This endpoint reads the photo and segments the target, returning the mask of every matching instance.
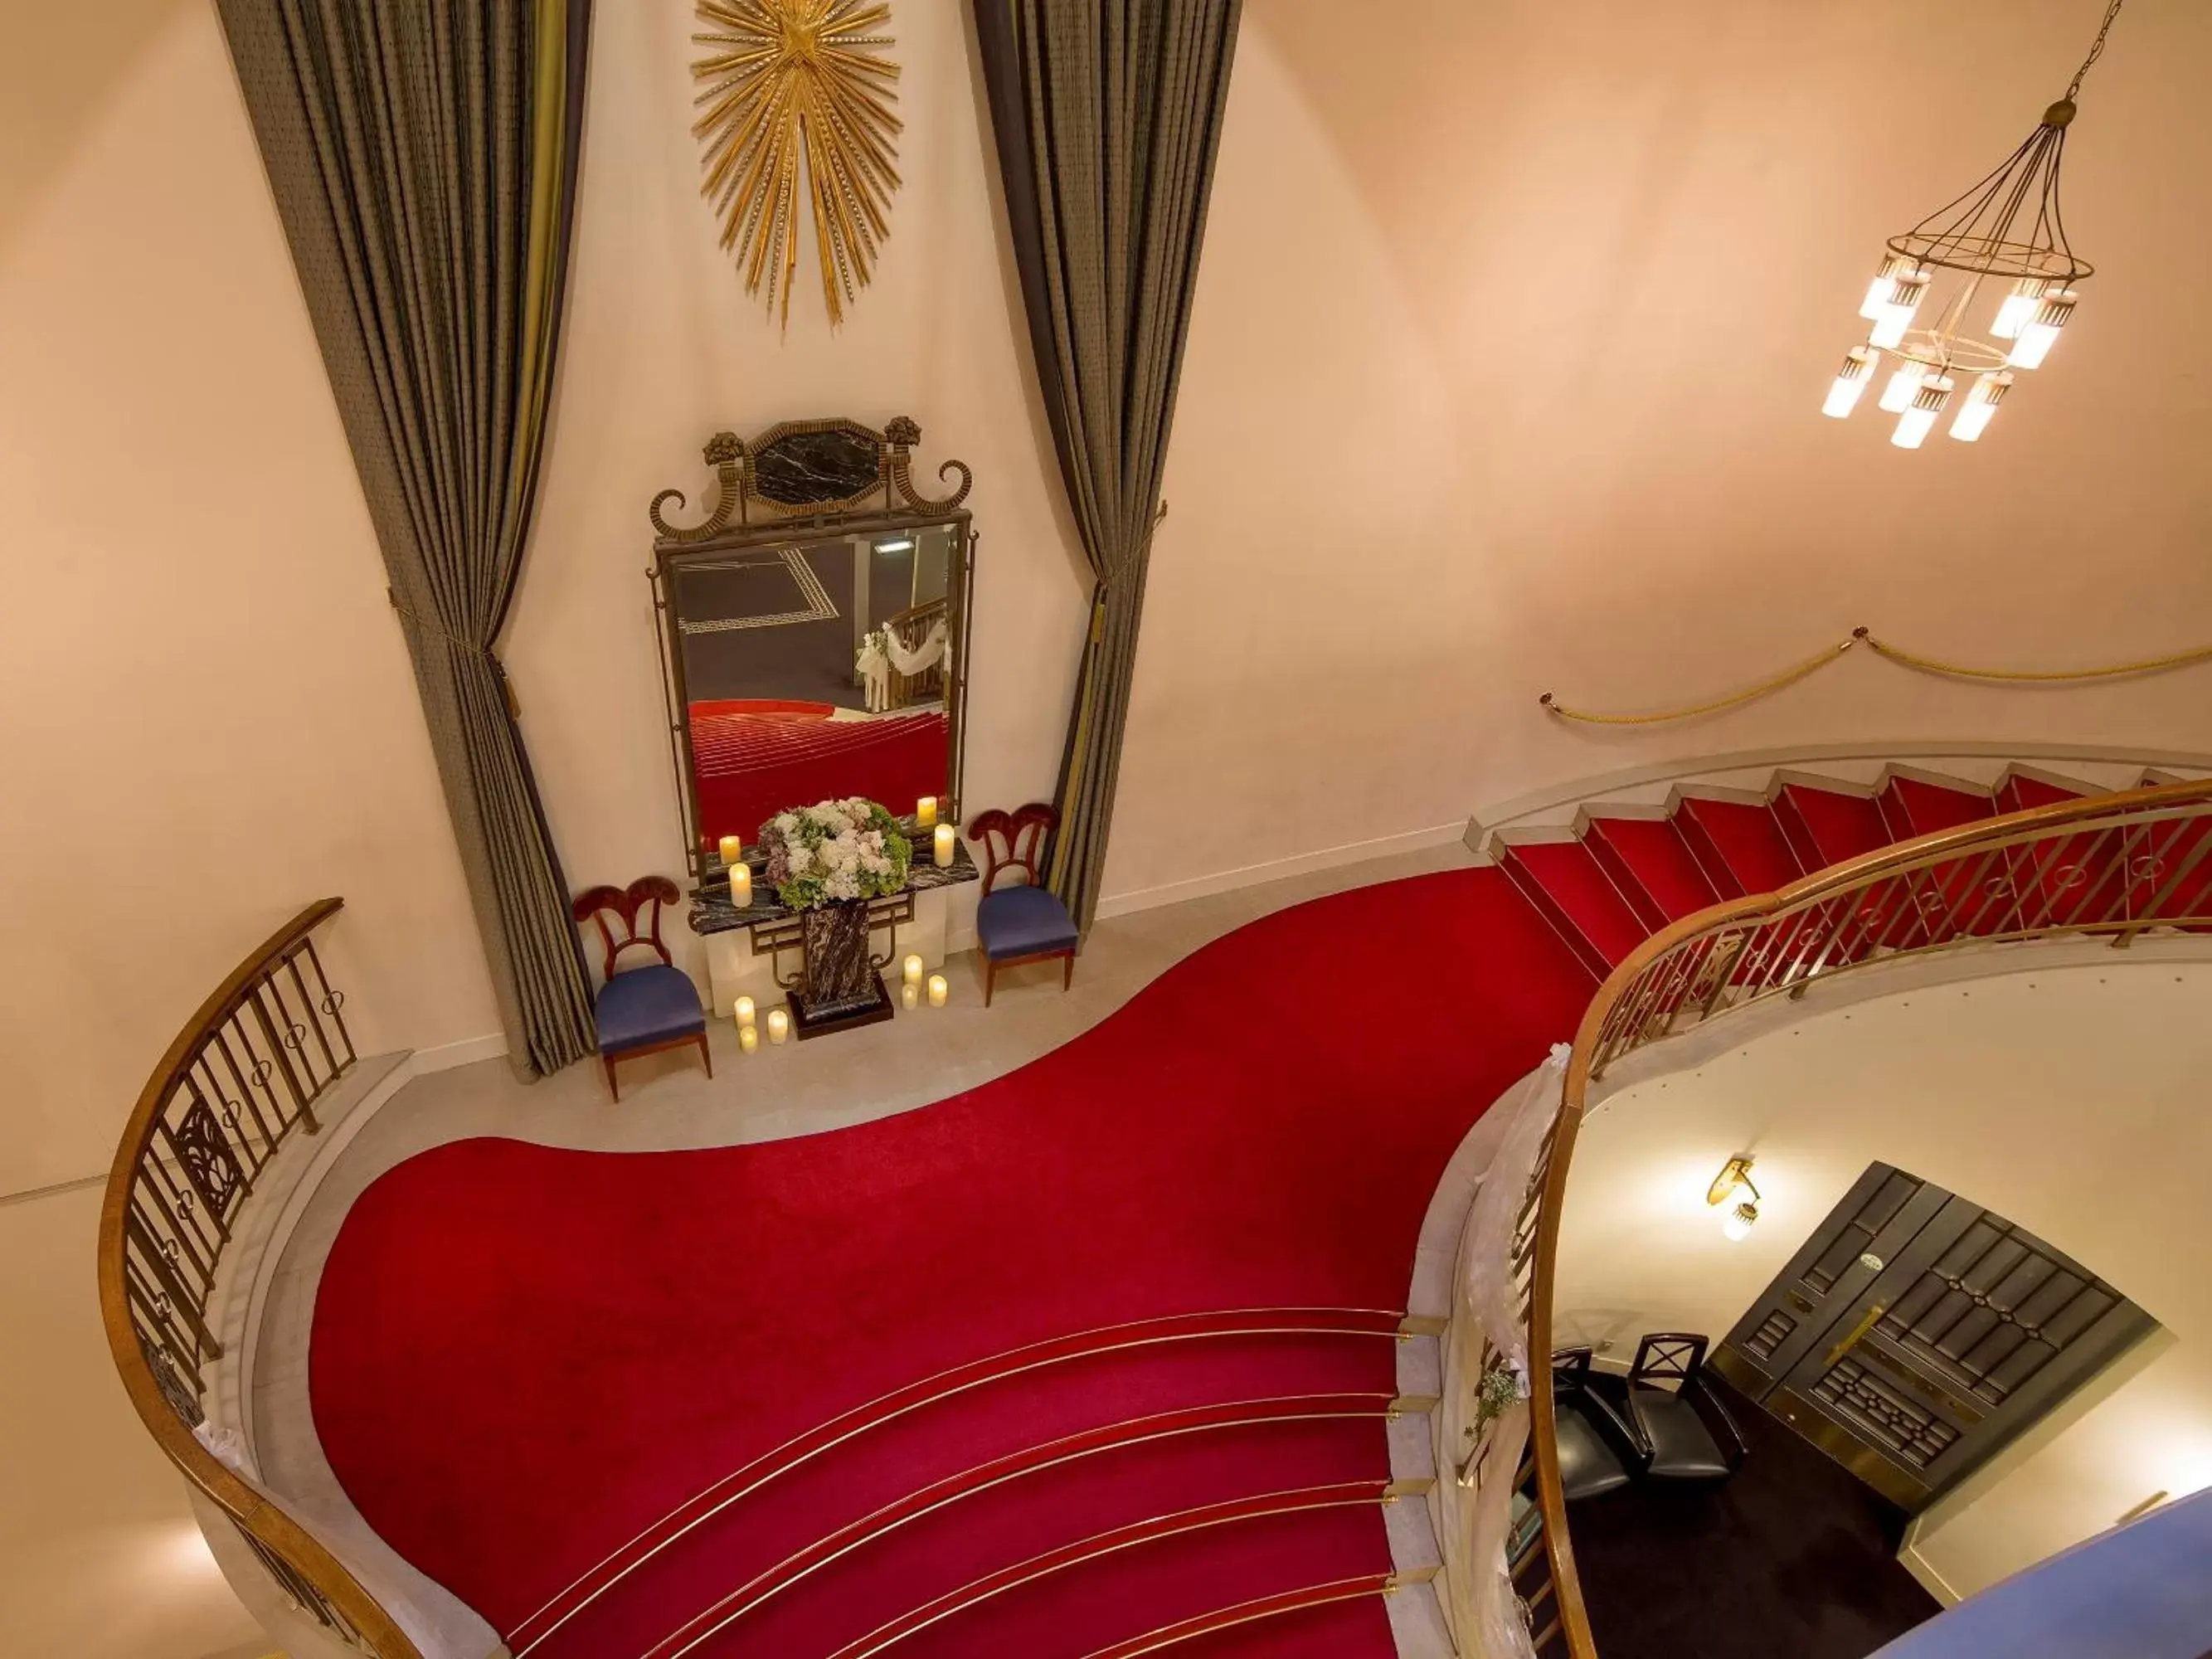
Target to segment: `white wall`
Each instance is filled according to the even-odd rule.
[[[8,1322],[8,1363],[0,1365],[0,1649],[25,1659],[185,1659],[266,1654],[270,1644],[220,1572],[193,1516],[183,1481],[143,1429],[113,1370],[92,1286],[91,1264],[102,1194],[91,1188],[0,1206],[0,1304]]]
[[[2212,1122],[2202,1108],[2212,1035],[2201,1017],[2212,970],[2201,963],[2131,962],[2112,961],[1911,991],[1813,1014],[1675,1074],[1639,1082],[1607,1100],[1583,1126],[1570,1176],[1557,1296],[1560,1342],[1610,1340],[1623,1358],[1643,1330],[1686,1328],[1722,1337],[1872,1161],[1889,1162],[1992,1208],[2075,1257],[2141,1304],[2177,1340],[2117,1390],[1919,1542],[1923,1559],[1961,1595],[2100,1529],[2155,1491],[2183,1494],[2212,1484],[2212,1231],[2201,1194],[2212,1165]],[[1762,1216],[1748,1239],[1727,1242],[1705,1192],[1726,1158],[1753,1153]]]

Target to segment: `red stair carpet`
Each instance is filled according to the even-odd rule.
[[[836,795],[864,795],[904,813],[921,795],[939,793],[945,781],[949,730],[945,713],[935,709],[889,714],[866,719],[833,720],[830,704],[763,700],[693,702],[689,708],[702,836],[710,847],[726,834],[739,834],[748,844],[757,840],[761,825],[779,811]]]
[[[1364,889],[1263,919],[1194,954],[1084,1037],[990,1085],[870,1125],[763,1145],[670,1154],[592,1154],[476,1139],[420,1155],[376,1182],[348,1215],[321,1281],[310,1352],[312,1405],[327,1457],[365,1517],[404,1555],[472,1605],[532,1659],[860,1653],[1060,1659],[1148,1650],[1147,1633],[1180,1628],[1179,1656],[1388,1656],[1393,1647],[1374,1586],[1390,1566],[1379,1500],[1390,1473],[1382,1412],[1394,1389],[1395,1341],[1420,1219],[1450,1152],[1480,1111],[1573,1027],[1594,982],[1562,939],[1499,871],[1479,868]],[[728,1086],[774,1089],[775,1059],[761,1056]],[[1341,976],[1314,982],[1320,940]]]

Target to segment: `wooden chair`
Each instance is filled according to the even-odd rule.
[[[1044,803],[1030,803],[1011,811],[994,809],[980,813],[969,825],[969,836],[983,849],[984,865],[976,927],[986,968],[986,1007],[991,1003],[996,968],[1064,957],[1063,990],[1070,987],[1079,941],[1079,929],[1063,903],[1042,884],[1042,867],[1045,845],[1058,820],[1055,809]],[[1000,890],[1000,877],[1020,871],[1024,880]]]
[[[711,1079],[712,1064],[706,1037],[706,1018],[691,977],[677,969],[660,935],[661,909],[681,897],[676,884],[665,877],[648,875],[633,882],[626,890],[602,884],[576,896],[571,908],[577,922],[593,921],[605,946],[605,981],[595,1000],[594,1014],[599,1047],[612,1097],[619,1101],[617,1060],[696,1043]],[[621,952],[636,946],[648,947],[659,959],[655,963],[623,969],[617,968]],[[640,915],[649,910],[647,928],[640,930]],[[621,937],[610,924],[610,917],[621,921]]]

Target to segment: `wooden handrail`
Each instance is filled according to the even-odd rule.
[[[285,1595],[339,1638],[380,1659],[422,1659],[416,1646],[360,1583],[298,1520],[214,1456],[193,1432],[202,1388],[198,1367],[223,1352],[207,1321],[205,1298],[245,1199],[276,1149],[295,1128],[315,1133],[314,1105],[355,1060],[341,1012],[344,998],[324,978],[311,935],[343,907],[336,896],[307,906],[238,964],[195,1012],[158,1062],[124,1128],[107,1181],[96,1250],[101,1317],[121,1382],[150,1436],[188,1482],[222,1510]]]
[[[1685,1012],[1693,1024],[1772,994],[1797,994],[1814,980],[1881,962],[1977,945],[2089,933],[2124,945],[2146,927],[2212,922],[2212,782],[2193,781],[2058,802],[1899,842],[1812,873],[1776,891],[1721,902],[1670,924],[1632,950],[1606,979],[1582,1016],[1565,1072],[1562,1103],[1525,1218],[1535,1247],[1527,1295],[1533,1453],[1547,1583],[1534,1596],[1553,1602],[1536,1647],[1562,1639],[1570,1659],[1597,1659],[1570,1537],[1559,1462],[1550,1363],[1559,1233],[1573,1151],[1593,1079],[1623,1054],[1675,1033]],[[1808,915],[1785,940],[1793,953],[1779,973],[1771,961],[1747,978],[1744,951],[1722,955],[1715,942]],[[2019,890],[2023,869],[2010,854],[2081,841],[2082,853],[2111,860],[2091,874],[2085,861],[2028,860],[2023,870],[2034,884],[2083,891],[2061,915],[2046,892],[2036,914]],[[2203,824],[2169,873],[2159,849],[2141,838],[2160,823]],[[1870,919],[1838,900],[1902,883],[1911,901]],[[1958,894],[1958,877],[1994,871],[2002,890]],[[2083,872],[2074,881],[2050,879],[2072,869]]]

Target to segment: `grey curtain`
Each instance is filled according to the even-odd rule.
[[[1002,183],[1038,374],[1066,490],[1095,580],[1091,626],[1064,754],[1048,883],[1086,932],[1095,915],[1114,805],[1160,485],[1240,15],[1241,0],[975,0],[975,13]]]
[[[505,674],[495,650],[520,571],[547,424],[574,194],[590,0],[218,0],[219,11],[381,549],[418,687],[516,1070],[526,1077],[552,1072],[595,1048],[589,980]]]

